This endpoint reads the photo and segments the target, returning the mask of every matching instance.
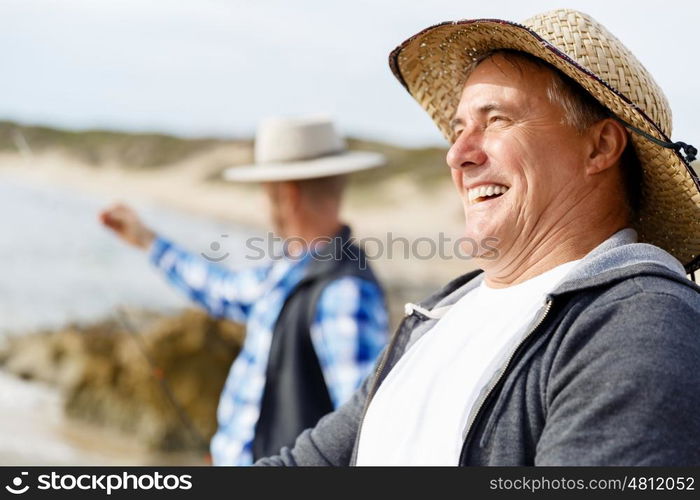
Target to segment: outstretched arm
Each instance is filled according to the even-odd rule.
[[[163,272],[171,284],[187,295],[190,299],[204,307],[211,316],[224,317],[239,322],[245,322],[252,306],[263,293],[269,267],[258,267],[236,271],[232,271],[219,265],[207,261],[201,257],[185,250],[161,236],[156,236],[149,250],[149,258],[153,265]]]
[[[137,248],[148,251],[151,262],[166,275],[170,282],[185,293],[189,298],[203,306],[212,316],[225,317],[240,322],[245,322],[252,305],[262,293],[269,267],[261,267],[235,272],[207,261],[197,255],[188,252],[162,237],[143,223],[136,212],[127,205],[116,204],[101,212],[99,216],[101,222],[110,229],[123,241]]]

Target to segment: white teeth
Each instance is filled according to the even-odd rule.
[[[501,194],[505,193],[508,189],[507,187],[499,185],[492,184],[490,185],[482,185],[468,190],[468,198],[470,202],[475,202],[473,201],[477,199],[483,197]]]

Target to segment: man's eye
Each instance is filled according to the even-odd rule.
[[[506,117],[499,115],[493,115],[495,116],[491,116],[488,120],[488,123],[489,125],[494,123],[506,121],[507,119]]]

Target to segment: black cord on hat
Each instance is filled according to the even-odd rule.
[[[692,162],[696,159],[698,151],[695,147],[682,141],[670,142],[661,140],[634,126],[614,115],[615,119],[631,130],[641,135],[659,146],[681,152],[685,159],[688,163]]]

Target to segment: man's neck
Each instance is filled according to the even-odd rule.
[[[343,225],[342,221],[335,219],[314,224],[310,224],[301,226],[296,230],[294,236],[286,237],[289,241],[288,252],[291,256],[297,256],[301,255],[313,246],[318,244],[329,243],[331,239],[339,233]]]
[[[487,284],[493,288],[501,288],[519,284],[567,262],[580,259],[601,243],[618,231],[629,225],[625,223],[619,223],[606,229],[592,228],[583,229],[578,226],[572,229],[570,225],[550,231],[542,235],[529,238],[526,244],[521,246],[514,245],[499,258],[493,261],[483,261],[481,266],[485,271],[485,279]]]

